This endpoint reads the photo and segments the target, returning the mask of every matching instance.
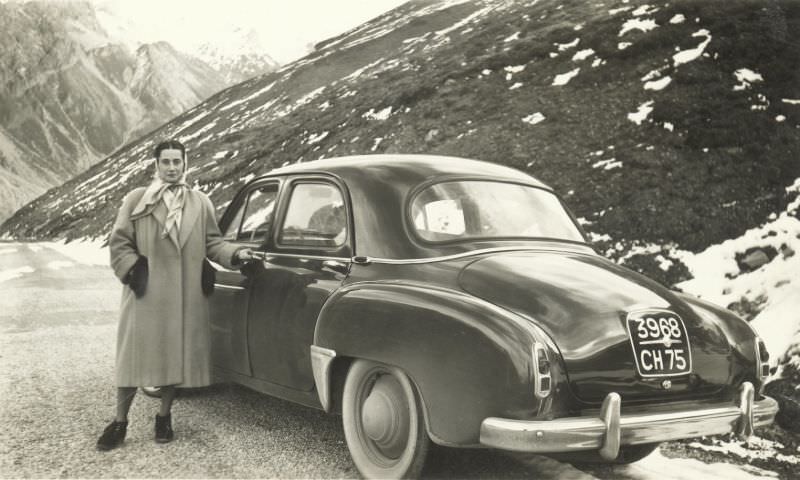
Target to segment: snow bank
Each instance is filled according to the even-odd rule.
[[[654,453],[635,463],[627,466],[614,468],[618,478],[646,479],[695,480],[699,479],[708,480],[743,480],[762,479],[766,476],[778,477],[777,474],[750,466],[742,467],[730,464],[720,463],[714,463],[708,464],[695,459],[669,458],[662,455],[658,449]],[[750,473],[743,468],[754,471]]]
[[[54,250],[80,264],[95,266],[109,266],[109,257],[108,247],[103,245],[105,241],[98,239],[80,239],[67,243],[63,240],[59,242],[42,242],[41,245]]]
[[[687,267],[694,278],[677,285],[681,289],[724,307],[743,300],[758,303],[764,302],[758,315],[750,323],[764,340],[771,355],[771,363],[775,364],[792,345],[800,345],[800,317],[796,316],[800,308],[800,220],[791,215],[800,207],[800,195],[785,210],[760,227],[750,229],[741,236],[710,247],[699,254],[677,251],[676,255]],[[778,253],[772,260],[753,271],[741,273],[736,261],[736,255],[755,247],[764,249],[770,247]],[[786,191],[800,193],[800,177]]]

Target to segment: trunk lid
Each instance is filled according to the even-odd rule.
[[[731,381],[730,349],[728,341],[715,319],[700,316],[686,303],[660,284],[598,256],[579,253],[544,251],[523,251],[495,255],[477,260],[464,268],[459,277],[460,286],[468,292],[529,319],[548,333],[561,351],[571,391],[582,402],[598,405],[609,392],[619,392],[624,402],[702,398],[711,396]],[[684,356],[684,361],[689,364],[682,369],[676,355]],[[671,360],[673,368],[666,368]]]

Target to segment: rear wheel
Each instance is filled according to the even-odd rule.
[[[430,442],[425,427],[421,402],[409,378],[399,368],[365,360],[356,360],[349,369],[345,382],[342,401],[342,417],[345,436],[351,456],[361,475],[366,478],[414,478],[420,475],[430,447]]]

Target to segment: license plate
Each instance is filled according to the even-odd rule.
[[[629,313],[626,320],[629,336],[633,350],[638,373],[643,377],[654,377],[675,376],[689,374],[692,368],[689,338],[683,321],[677,314],[664,310],[646,310]]]

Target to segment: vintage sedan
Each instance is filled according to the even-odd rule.
[[[247,183],[231,202],[219,223],[225,239],[256,249],[263,258],[235,271],[216,265],[216,289],[212,297],[212,347],[216,374],[223,380],[329,412],[341,413],[346,441],[358,471],[365,477],[407,477],[419,474],[431,443],[455,447],[479,447],[551,455],[577,461],[633,462],[652,452],[661,441],[732,432],[746,438],[755,427],[771,423],[777,411],[776,402],[760,393],[769,368],[764,344],[744,320],[721,308],[665,287],[599,256],[558,195],[537,179],[509,167],[467,159],[422,155],[376,155],[328,159],[276,169]]]

